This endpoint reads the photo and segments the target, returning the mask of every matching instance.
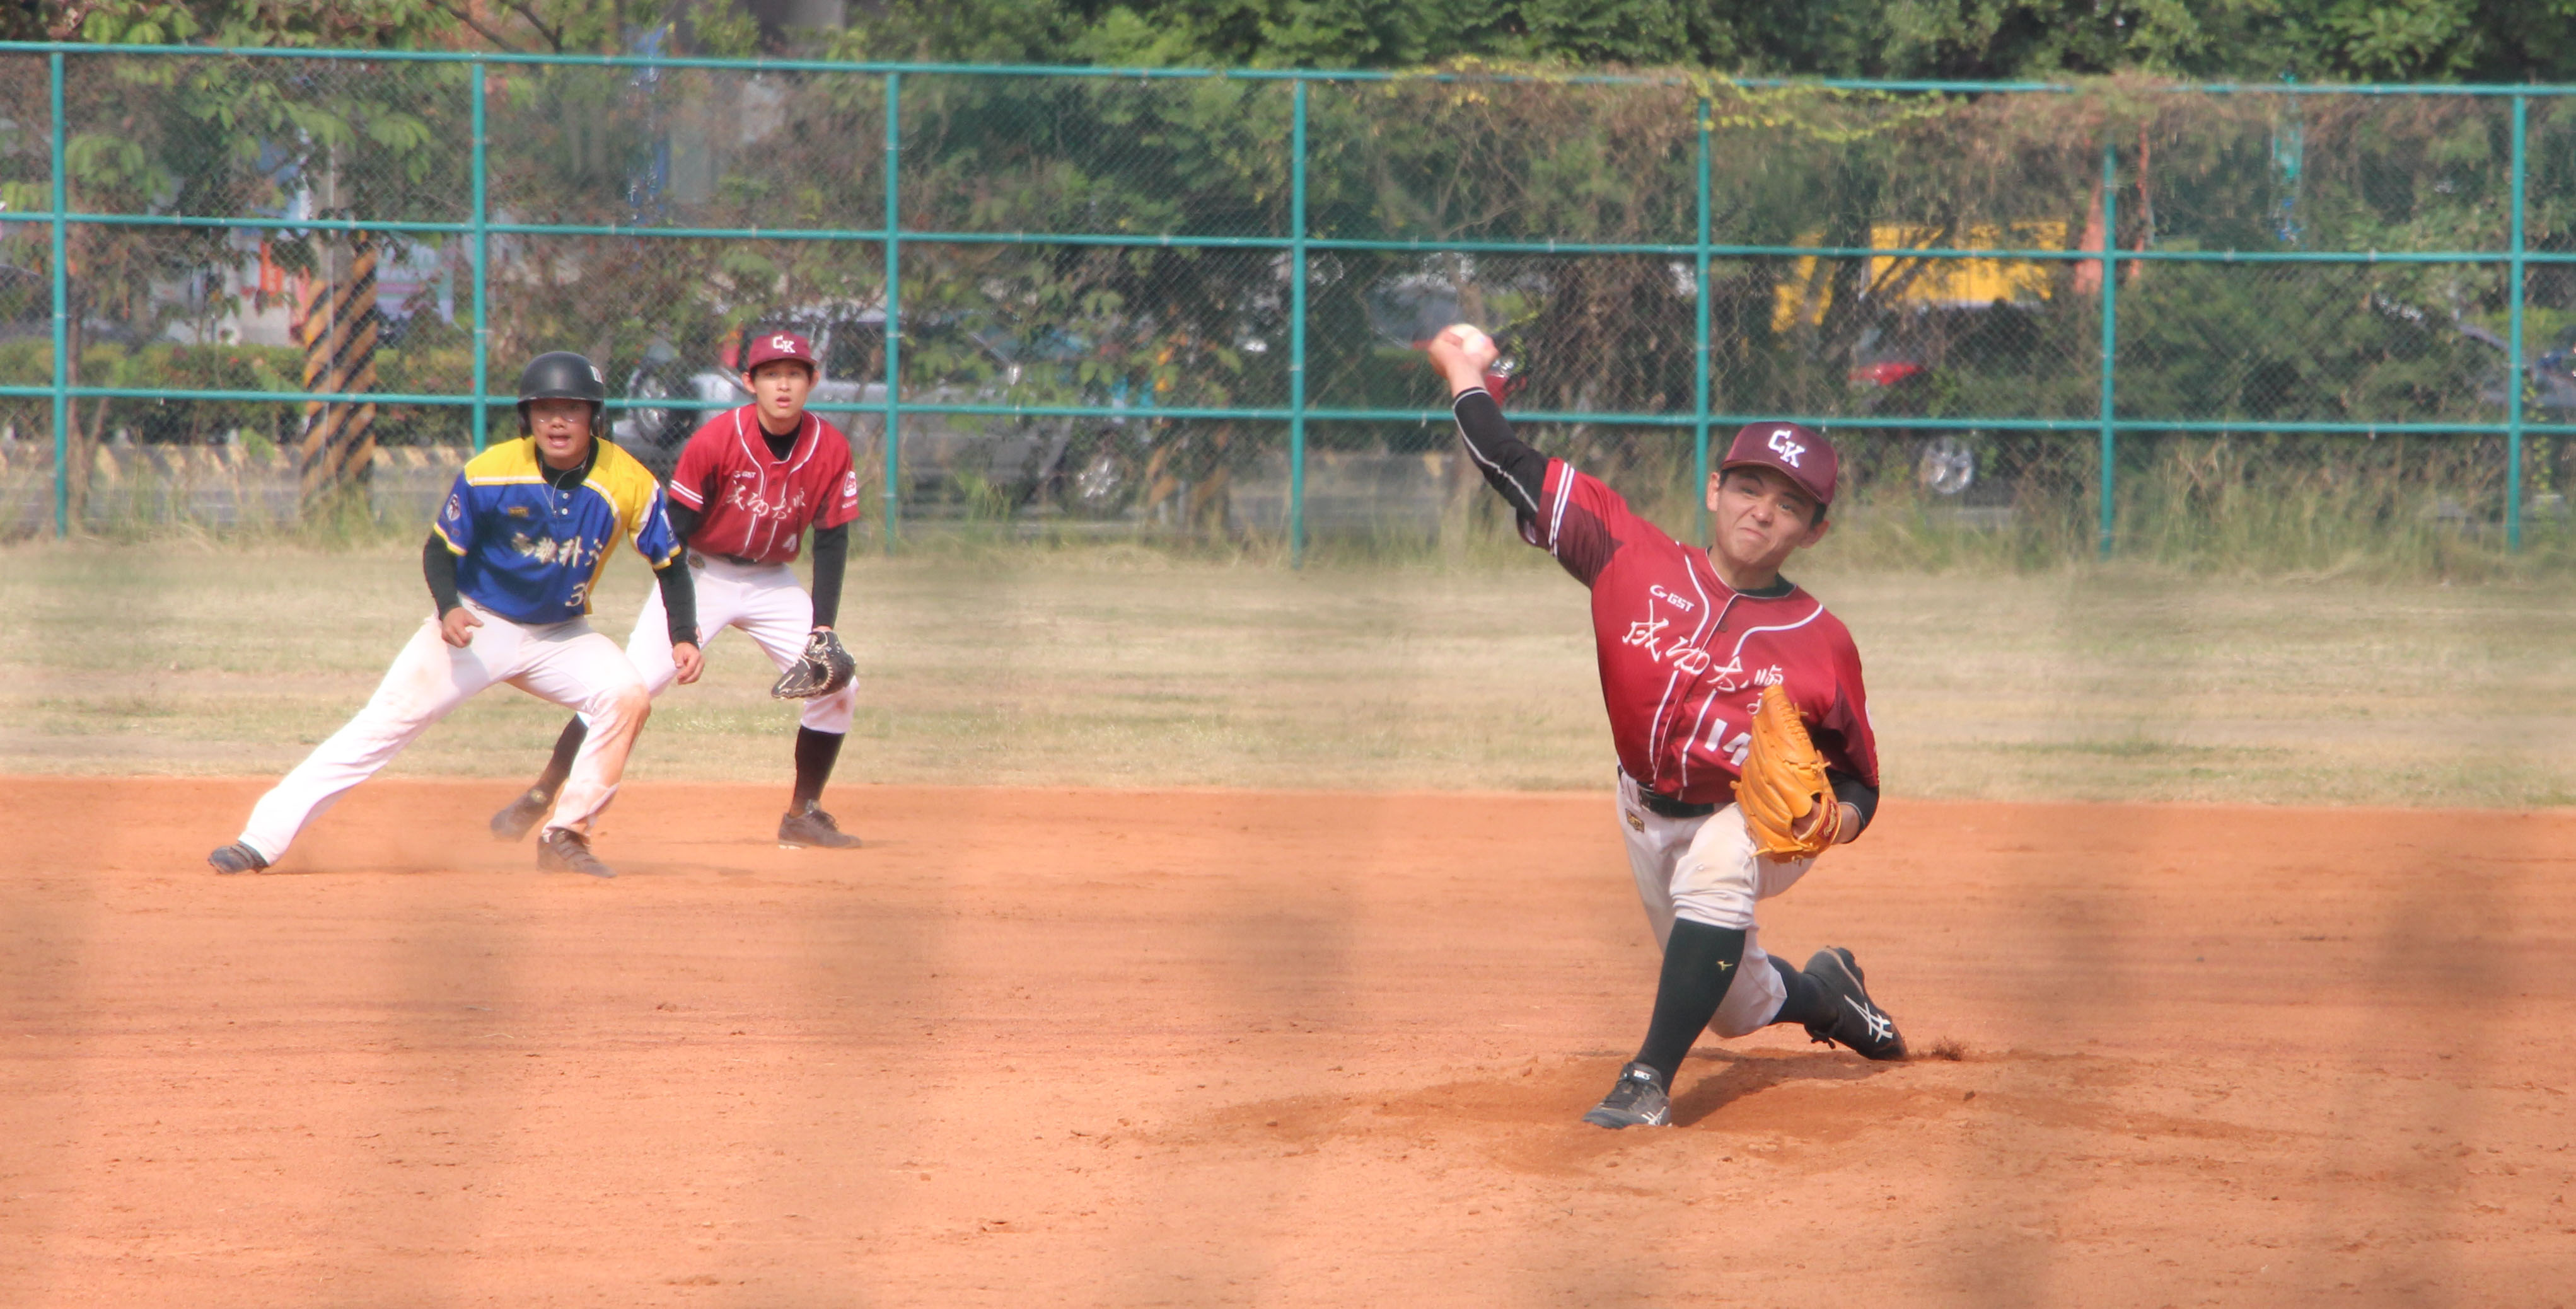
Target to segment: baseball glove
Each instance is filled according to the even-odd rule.
[[[1831,793],[1823,758],[1816,750],[1797,711],[1780,684],[1765,686],[1750,729],[1751,742],[1736,784],[1737,801],[1753,841],[1764,857],[1781,862],[1814,857],[1831,844],[1835,834]]]
[[[774,698],[803,699],[829,695],[849,685],[855,676],[855,662],[838,640],[837,634],[828,630],[817,630],[811,634],[799,660],[784,671],[770,689]]]

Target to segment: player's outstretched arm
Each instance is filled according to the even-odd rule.
[[[812,533],[812,627],[818,630],[829,630],[835,626],[845,577],[849,544],[849,524],[845,523],[828,528],[818,527]]]
[[[1485,390],[1484,374],[1499,352],[1487,333],[1463,322],[1443,329],[1426,348],[1432,362],[1452,391],[1454,413],[1466,448],[1487,480],[1524,518],[1537,516],[1545,483],[1548,457],[1515,437],[1497,401]]]

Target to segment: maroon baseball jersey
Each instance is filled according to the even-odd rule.
[[[836,427],[807,412],[785,460],[774,457],[759,427],[756,407],[747,405],[716,416],[691,436],[680,456],[669,487],[671,500],[701,514],[701,523],[688,539],[691,548],[763,563],[788,563],[797,559],[805,529],[838,527],[859,517],[859,489],[846,438]]]
[[[1551,458],[1537,514],[1524,518],[1523,535],[1590,588],[1600,679],[1620,765],[1648,789],[1692,803],[1727,803],[1750,743],[1749,725],[1763,686],[1782,682],[1829,766],[1878,786],[1878,764],[1857,651],[1846,627],[1801,588],[1774,597],[1736,593],[1719,578],[1704,551],[1682,544],[1632,512],[1624,499],[1600,481]]]

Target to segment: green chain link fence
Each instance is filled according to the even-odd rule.
[[[886,547],[909,525],[960,519],[1064,531],[1277,537],[1424,530],[1490,511],[1452,450],[1443,392],[1415,345],[1455,318],[1493,329],[1514,362],[1507,405],[1534,439],[1678,517],[1734,425],[1785,417],[1830,429],[1847,454],[1844,518],[2020,533],[2040,551],[2157,553],[2215,521],[2280,516],[2319,539],[2464,532],[2519,549],[2528,522],[2561,522],[2576,398],[2576,92],[2565,88],[1765,83],[1658,77],[1019,68],[409,52],[0,45],[0,493],[0,530],[23,535],[132,520],[292,518],[329,493],[426,507],[463,452],[515,431],[506,385],[533,352],[581,349],[607,369],[620,440],[664,470],[701,412],[739,404],[727,353],[748,332],[789,324],[815,335],[826,369],[815,405],[845,426],[874,477]]]

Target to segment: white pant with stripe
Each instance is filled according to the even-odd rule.
[[[1745,954],[1708,1029],[1722,1037],[1741,1037],[1773,1022],[1786,998],[1784,986],[1761,947],[1754,912],[1759,901],[1784,893],[1814,864],[1812,859],[1776,862],[1760,858],[1737,806],[1730,804],[1703,818],[1668,818],[1645,808],[1637,782],[1621,771],[1617,810],[1636,885],[1660,949],[1668,941],[1675,917],[1746,932]]]
[[[369,702],[343,728],[319,745],[257,803],[239,840],[274,864],[304,827],[331,807],[344,792],[373,775],[420,734],[472,696],[497,683],[508,683],[534,696],[578,710],[593,724],[546,821],[546,831],[564,827],[583,834],[616,793],[630,749],[651,708],[638,672],[614,642],[581,619],[546,625],[522,625],[467,602],[481,623],[464,649],[446,645],[436,619],[425,620],[397,657]]]

